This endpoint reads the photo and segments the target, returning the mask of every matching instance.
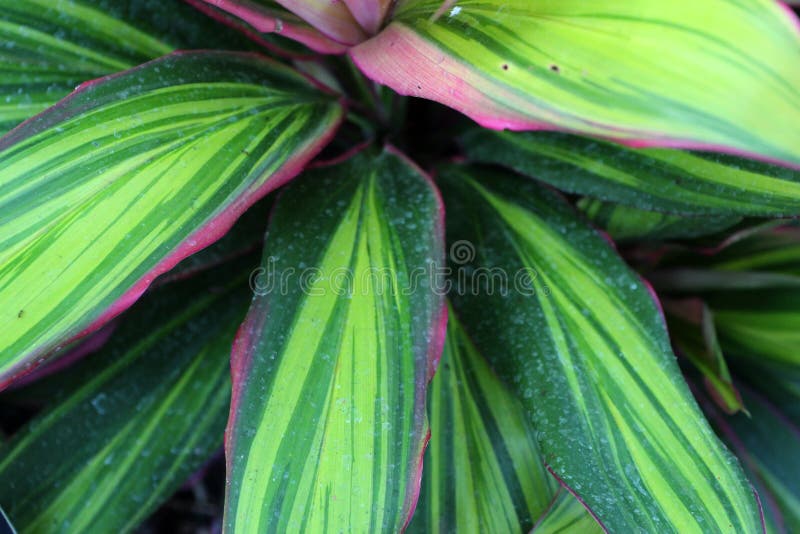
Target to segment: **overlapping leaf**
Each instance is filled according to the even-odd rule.
[[[368,34],[373,35],[378,32],[382,25],[385,16],[392,3],[392,0],[343,0],[350,11],[361,26]]]
[[[755,0],[745,3],[729,0],[677,0],[667,3],[651,0],[633,2],[568,0],[553,2],[510,0],[408,0],[397,4],[391,23],[381,34],[351,50],[354,59],[368,76],[404,94],[433,99],[465,113],[484,126],[496,129],[558,129],[621,140],[636,146],[649,145],[720,148],[800,165],[800,42],[795,17],[773,0]]]
[[[132,0],[74,0],[55,2],[48,0],[0,0],[0,134],[55,103],[85,81],[130,68],[180,48],[237,47],[240,43],[233,33],[222,28],[211,31],[203,16],[180,2],[150,3],[143,10]]]
[[[519,396],[538,433],[546,463],[580,497],[610,531],[655,531],[706,532],[710,530],[759,532],[762,528],[758,506],[750,487],[736,461],[711,432],[681,376],[671,350],[663,322],[644,283],[630,271],[606,242],[583,224],[559,197],[519,178],[479,168],[447,167],[439,175],[448,205],[448,237],[456,244],[471,243],[475,251],[471,263],[459,264],[460,287],[453,293],[453,305],[475,345]]]
[[[605,531],[588,512],[581,502],[565,489],[561,487],[546,513],[536,524],[531,533],[536,534],[600,534]]]
[[[339,105],[287,68],[253,55],[218,52],[176,54],[86,86],[60,104],[0,140],[0,335],[0,383],[29,367],[32,360],[54,350],[66,340],[109,319],[133,302],[154,278],[185,257],[218,239],[250,204],[297,173],[334,131],[342,113]]]
[[[541,132],[497,132],[474,130],[465,135],[462,140],[466,153],[475,161],[502,165],[566,191],[645,209],[686,214],[726,214],[779,216],[800,214],[800,172],[787,168],[725,155],[667,149],[630,149],[615,143],[565,134]]]
[[[210,272],[201,278],[165,287],[147,297],[127,315],[106,348],[65,372],[48,379],[55,394],[48,407],[19,431],[0,453],[0,500],[21,532],[130,532],[221,447],[230,398],[229,358],[231,342],[250,301],[244,262],[235,271],[225,268]]]
[[[301,18],[282,8],[278,2],[270,0],[188,0],[191,5],[220,19],[217,9],[242,21],[263,37],[272,34],[296,41],[317,52],[332,54],[342,53],[347,49],[344,45],[327,37]],[[273,43],[261,43],[271,47]]]
[[[455,315],[451,311],[448,321],[448,334],[438,371],[431,385],[428,401],[431,430],[431,438],[425,458],[420,502],[411,525],[412,531],[428,533],[473,532],[528,532],[547,509],[559,489],[557,482],[546,470],[533,430],[519,402],[498,379],[467,336]],[[583,513],[591,518],[582,506]]]
[[[229,472],[225,522],[227,532],[302,531],[397,531],[407,523],[418,496],[422,453],[428,430],[425,411],[425,394],[444,340],[445,307],[435,285],[443,262],[443,232],[441,206],[434,188],[418,171],[391,151],[378,155],[364,154],[340,165],[311,172],[281,196],[272,215],[265,246],[264,275],[255,281],[260,292],[236,341],[233,358],[234,395],[226,449]]]

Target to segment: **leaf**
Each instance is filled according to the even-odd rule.
[[[0,453],[0,500],[21,532],[130,532],[165,500],[221,446],[230,400],[229,357],[231,343],[249,302],[245,273],[246,262],[239,262],[239,269],[222,268],[187,282],[170,285],[146,296],[126,317],[107,345],[100,351],[61,374],[46,379],[59,385],[48,407],[17,433]]]
[[[537,132],[522,133],[473,130],[461,138],[468,157],[478,162],[499,164],[568,192],[585,195],[642,209],[687,214],[722,214],[779,216],[800,214],[800,173],[794,170],[726,155],[665,149],[632,149],[610,142],[557,133]]]
[[[619,204],[609,203],[585,197],[578,201],[577,206],[592,222],[605,230],[616,241],[626,241],[644,239],[687,239],[715,234],[723,231],[741,222],[741,217],[733,215],[724,215],[689,217],[644,210]]]
[[[587,534],[602,534],[604,530],[587,511],[581,503],[571,494],[567,490],[562,488],[557,494],[547,512],[535,526],[531,532],[533,534],[570,534],[574,533]]]
[[[133,303],[155,277],[222,236],[248,206],[295,175],[332,135],[342,115],[341,107],[287,68],[253,55],[212,52],[176,54],[82,87],[75,94],[0,140],[0,301],[4,304],[0,310],[0,386],[73,337],[92,331]]]
[[[715,323],[723,350],[738,357],[752,359],[760,365],[771,365],[789,369],[796,373],[800,364],[800,327],[800,288],[767,289],[731,291],[712,294],[707,297],[708,304],[714,312]]]
[[[448,236],[458,285],[452,293],[453,305],[471,339],[522,401],[527,414],[537,431],[548,468],[579,496],[609,532],[652,531],[708,532],[713,531],[761,532],[760,512],[740,467],[712,433],[683,381],[668,341],[663,322],[646,287],[600,236],[588,229],[560,197],[518,177],[477,167],[452,166],[440,170],[439,178],[448,206]],[[456,244],[470,244],[473,254],[455,254]]]
[[[268,0],[187,0],[195,7],[218,18],[217,10],[224,12],[240,20],[256,31],[262,39],[267,35],[274,34],[296,41],[317,52],[328,54],[340,54],[346,51],[346,47],[327,37],[297,16],[281,7],[276,1]],[[272,43],[261,43],[271,47]]]
[[[83,82],[120,71],[169,53],[178,48],[238,47],[240,43],[233,33],[217,27],[212,31],[203,16],[179,2],[159,3],[150,1],[143,10],[140,2],[129,0],[73,0],[54,2],[47,0],[0,0],[0,135],[23,121],[56,103]]]
[[[800,428],[768,400],[754,391],[744,388],[743,395],[752,412],[751,418],[741,415],[726,417],[707,403],[703,406],[708,410],[711,422],[741,460],[751,479],[758,488],[761,500],[772,513],[773,531],[785,533],[800,531],[800,459],[796,453],[800,445]]]
[[[734,384],[718,339],[713,313],[703,301],[698,299],[688,299],[680,301],[665,301],[664,306],[668,322],[670,335],[678,353],[686,357],[702,375],[706,389],[713,399],[726,413],[731,414],[741,411],[748,414],[738,389]]]
[[[232,362],[234,395],[226,445],[228,468],[225,532],[304,531],[398,531],[406,524],[415,505],[419,489],[422,455],[428,432],[425,410],[425,393],[442,348],[446,315],[439,278],[443,263],[442,209],[436,190],[419,171],[390,150],[376,156],[362,154],[339,165],[313,171],[289,188],[277,202],[267,234],[262,276],[255,286],[261,296],[256,299],[235,343]]]
[[[540,454],[534,430],[530,425],[519,402],[499,380],[474,346],[451,310],[449,314],[447,339],[437,373],[431,385],[428,400],[428,410],[431,427],[431,440],[425,457],[420,502],[411,525],[412,531],[429,533],[444,532],[528,532],[547,509],[560,487],[546,470]]]
[[[384,18],[392,3],[392,0],[343,0],[349,10],[361,26],[368,34],[373,35],[377,33],[381,28]]]
[[[800,167],[800,41],[796,16],[772,0],[754,0],[744,3],[728,0],[643,0],[635,2],[567,0],[532,3],[528,0],[407,0],[396,5],[391,24],[376,37],[354,48],[350,54],[367,76],[404,94],[435,100],[464,113],[486,128],[520,130],[555,129],[620,140],[632,146],[661,146],[709,149],[743,153]]]
[[[348,10],[346,3],[342,1],[320,0],[274,0],[275,3],[279,4],[294,13],[333,40],[346,45],[353,45],[365,39],[366,35]],[[272,3],[273,0],[266,0],[267,3]],[[255,0],[263,3],[265,0]]]

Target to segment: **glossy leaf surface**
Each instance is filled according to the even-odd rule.
[[[443,265],[443,210],[433,185],[415,168],[390,150],[377,155],[366,152],[337,166],[320,168],[301,177],[277,202],[267,235],[262,277],[255,281],[260,292],[237,339],[233,356],[234,395],[226,449],[229,471],[225,523],[226,532],[303,531],[392,531],[401,529],[409,519],[419,492],[422,454],[428,433],[424,398],[443,345],[446,307],[434,284]]]
[[[461,111],[487,128],[516,130],[555,129],[620,140],[630,144],[719,149],[755,155],[800,167],[800,35],[795,15],[773,0],[677,0],[669,1],[568,0],[533,2],[527,0],[407,0],[397,3],[390,25],[376,37],[350,51],[365,74],[401,93],[435,100]]]
[[[33,360],[49,353],[74,336],[99,326],[134,302],[155,277],[222,236],[241,213],[257,199],[294,176],[324,144],[335,129],[342,114],[339,105],[289,69],[254,55],[213,52],[176,54],[89,85],[0,140],[0,321],[0,384],[30,367]]]
[[[532,424],[539,433],[545,461],[562,482],[578,494],[609,531],[656,531],[705,532],[710,530],[759,532],[762,528],[757,502],[739,466],[710,430],[682,378],[667,338],[663,321],[645,284],[629,269],[603,239],[588,228],[559,197],[521,178],[481,168],[452,166],[442,169],[439,175],[448,205],[448,238],[452,243],[471,242],[475,254],[459,266],[464,286],[452,296],[455,309],[477,347],[521,399]]]

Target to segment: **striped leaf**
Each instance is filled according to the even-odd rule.
[[[210,21],[181,2],[149,3],[146,9],[142,9],[139,2],[132,0],[0,0],[0,135],[25,120],[51,106],[83,82],[120,71],[171,52],[176,48],[202,48],[240,46],[235,34],[222,28],[210,29]]]
[[[711,421],[719,433],[741,460],[749,476],[759,491],[760,498],[768,512],[769,532],[788,533],[800,531],[800,457],[796,454],[800,446],[800,427],[790,419],[770,401],[754,391],[744,388],[743,395],[751,411],[751,416],[738,415],[729,417],[721,413],[708,403],[704,404]],[[795,404],[799,398],[793,398]]]
[[[800,214],[800,172],[782,167],[731,156],[666,149],[631,149],[615,143],[565,134],[541,132],[496,132],[475,129],[461,138],[466,154],[476,162],[499,164],[568,192],[585,195],[642,209],[688,214],[728,214],[773,216]]]
[[[296,174],[332,134],[342,114],[340,107],[287,68],[253,55],[211,52],[175,54],[83,87],[57,107],[45,112],[0,140],[0,303],[0,324],[0,385],[31,366],[33,361],[59,348],[66,340],[98,327],[135,301],[157,275],[219,238],[249,205]]]
[[[653,145],[735,151],[800,166],[800,41],[796,17],[773,0],[690,0],[621,2],[617,0],[534,2],[527,0],[406,0],[397,4],[391,23],[382,33],[352,50],[351,55],[368,76],[404,94],[432,99],[461,111],[487,128],[516,130],[557,129],[620,140],[634,146]]]
[[[428,410],[431,428],[431,440],[425,457],[420,502],[411,525],[413,531],[426,533],[477,532],[528,532],[547,509],[559,488],[554,478],[546,471],[533,430],[519,402],[498,379],[470,340],[451,310],[449,317],[447,338],[437,373],[431,385],[428,400]]]
[[[425,394],[443,343],[446,312],[442,296],[435,291],[443,261],[443,229],[437,192],[420,172],[389,150],[379,155],[360,155],[340,165],[311,172],[281,196],[273,212],[265,246],[264,275],[255,286],[262,295],[254,303],[233,349],[234,396],[226,446],[229,473],[226,501],[225,531],[238,533],[276,531],[338,532],[397,531],[407,523],[418,496],[422,454],[428,431],[425,409]]]
[[[579,500],[566,490],[561,488],[546,513],[536,524],[531,534],[600,534],[605,531],[588,512]]]
[[[0,453],[0,500],[21,532],[130,532],[221,447],[230,401],[229,355],[231,343],[250,300],[243,268],[233,272],[239,282],[231,283],[231,269],[217,269],[200,278],[171,285],[147,296],[126,316],[105,348],[61,374],[46,379],[55,383],[50,405],[19,431]]]
[[[256,40],[269,48],[273,48],[274,42],[262,41],[268,36],[275,35],[296,41],[317,52],[329,54],[340,54],[347,50],[345,46],[327,37],[299,17],[281,7],[276,1],[267,0],[186,0],[191,4],[202,11],[214,17],[226,21],[220,16],[220,12],[225,13],[238,19],[256,32]],[[297,55],[297,51],[287,51],[291,55]],[[239,29],[248,33],[248,29]]]
[[[577,206],[591,222],[603,229],[616,241],[626,241],[644,239],[687,239],[717,234],[741,222],[742,218],[735,215],[683,216],[645,210],[620,204],[605,202],[595,199],[584,197],[578,201]]]
[[[723,350],[738,357],[748,358],[761,365],[772,365],[785,368],[795,373],[800,373],[800,294],[800,288],[780,288],[721,292],[709,295],[705,298],[714,313],[715,323]]]
[[[759,532],[762,528],[757,502],[738,464],[712,433],[681,376],[668,342],[664,325],[646,285],[621,260],[603,239],[584,225],[563,199],[521,178],[481,168],[451,166],[442,169],[439,176],[448,206],[448,238],[455,244],[472,243],[473,255],[453,255],[460,286],[453,293],[453,305],[475,345],[518,395],[538,435],[547,466],[582,499],[609,531],[695,532],[720,531]]]

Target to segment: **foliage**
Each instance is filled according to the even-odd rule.
[[[800,213],[800,26],[792,9],[772,0],[595,1],[461,0],[62,0],[0,0],[0,385],[4,438],[0,455],[0,507],[20,532],[99,532],[208,527],[226,532],[793,532],[800,526],[800,467],[793,458],[800,439],[800,229],[790,219]],[[192,496],[191,520],[171,514],[187,491]],[[224,437],[224,477],[217,473]]]

